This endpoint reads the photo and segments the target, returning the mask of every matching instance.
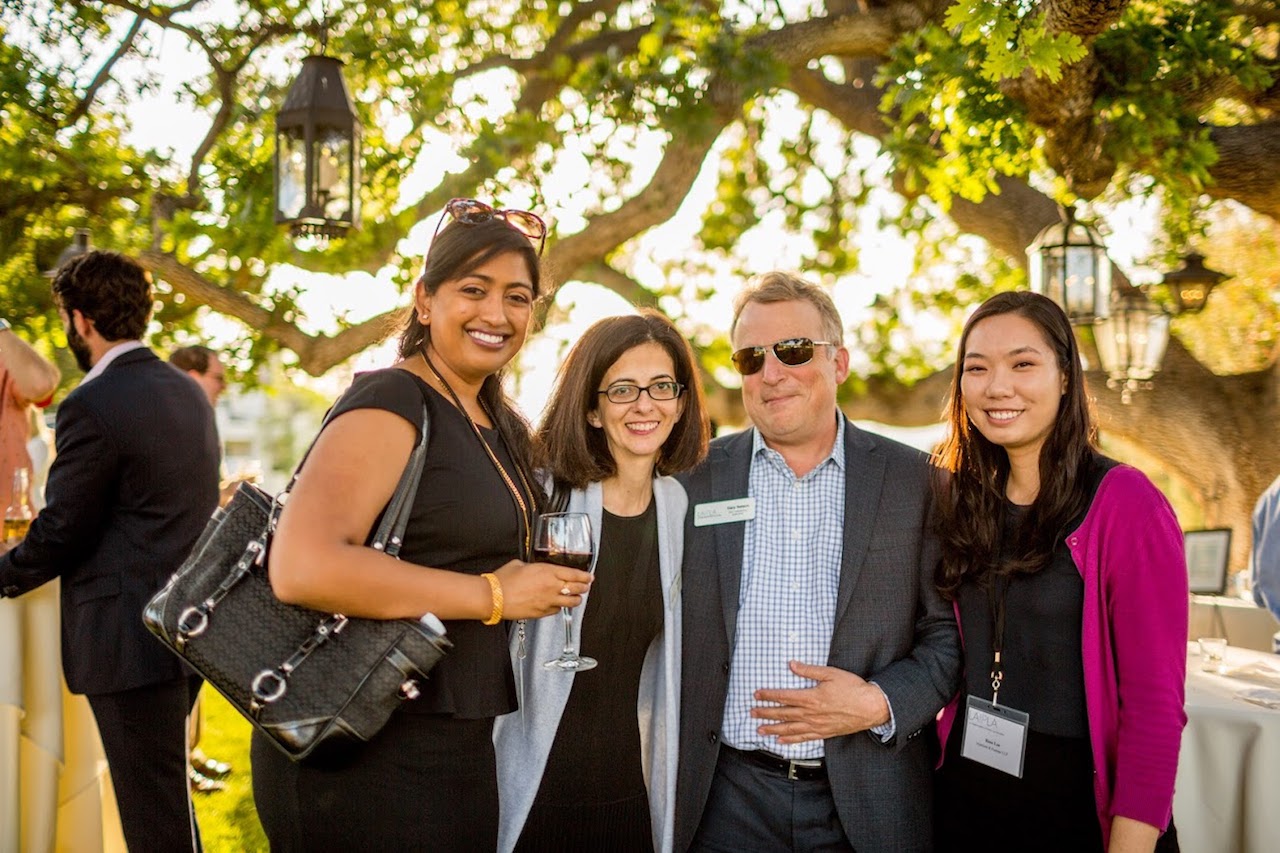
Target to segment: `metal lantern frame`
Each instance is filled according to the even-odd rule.
[[[59,269],[66,263],[76,257],[90,251],[92,247],[90,230],[86,228],[77,228],[74,233],[72,241],[59,255],[52,267],[41,274],[46,278],[51,280],[55,278]]]
[[[1153,302],[1138,288],[1131,288],[1117,294],[1109,317],[1092,328],[1101,368],[1107,373],[1107,387],[1120,391],[1122,403],[1129,404],[1136,390],[1152,388],[1152,379],[1159,371],[1169,343],[1171,317],[1162,307]]]
[[[298,77],[294,81],[276,117],[275,182],[275,222],[290,225],[293,237],[312,237],[327,240],[343,236],[349,228],[358,227],[360,215],[360,174],[362,129],[341,71],[344,62],[323,53],[306,57]]]
[[[1048,297],[1062,307],[1073,325],[1091,325],[1107,319],[1112,305],[1112,265],[1100,236],[1094,228],[1075,219],[1074,211],[1068,208],[1062,213],[1062,220],[1043,229],[1028,248],[1030,285],[1032,290]]]
[[[1182,268],[1167,273],[1162,277],[1161,284],[1166,287],[1176,307],[1176,314],[1193,314],[1202,311],[1212,290],[1219,284],[1231,276],[1206,267],[1204,263],[1205,256],[1195,251],[1190,251],[1182,257]]]

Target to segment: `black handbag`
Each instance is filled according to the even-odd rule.
[[[241,483],[229,504],[215,512],[187,561],[145,608],[142,619],[150,631],[211,684],[262,733],[293,760],[303,759],[324,744],[325,752],[368,740],[382,728],[401,702],[419,696],[419,684],[450,647],[442,622],[429,613],[420,620],[385,620],[350,618],[283,603],[271,592],[265,561],[280,511],[298,476],[297,470],[288,486],[276,499],[253,484]],[[421,437],[368,545],[397,556],[425,462],[429,423],[424,404]]]

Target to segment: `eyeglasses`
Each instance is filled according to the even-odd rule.
[[[806,338],[795,338],[779,341],[769,346],[756,346],[739,349],[732,354],[732,361],[735,368],[743,376],[755,374],[763,368],[768,350],[772,350],[776,358],[784,365],[795,367],[808,363],[813,357],[815,346],[836,346],[832,342],[816,341]]]
[[[514,229],[538,244],[538,254],[540,258],[544,248],[547,231],[545,223],[540,217],[528,211],[509,209],[498,209],[477,200],[468,198],[454,198],[445,205],[445,210],[437,224],[432,241],[439,232],[446,216],[466,225],[478,225],[493,219],[501,220]]]
[[[632,384],[617,384],[596,393],[604,396],[611,402],[621,404],[632,403],[639,399],[641,392],[647,393],[652,401],[668,401],[678,398],[686,388],[681,383],[670,381],[659,381],[647,386],[639,386]]]

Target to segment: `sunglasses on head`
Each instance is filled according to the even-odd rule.
[[[545,223],[540,217],[528,211],[509,209],[498,209],[477,200],[468,198],[454,198],[448,202],[433,234],[432,243],[443,225],[446,216],[465,225],[478,225],[495,218],[502,221],[531,240],[538,242],[538,254],[540,258],[544,248],[547,231]]]
[[[816,346],[835,346],[832,342],[817,341],[807,338],[794,338],[779,341],[771,345],[746,347],[735,351],[732,355],[732,361],[735,368],[742,376],[751,375],[760,371],[764,365],[767,351],[772,350],[775,356],[782,364],[792,367],[800,366],[812,360]]]

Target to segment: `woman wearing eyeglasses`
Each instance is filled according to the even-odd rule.
[[[709,432],[698,375],[689,345],[668,318],[647,310],[638,315],[607,318],[591,326],[568,353],[537,436],[538,458],[545,477],[559,490],[569,489],[567,511],[589,513],[596,538],[595,578],[580,620],[579,648],[599,662],[594,670],[578,673],[544,669],[542,663],[559,653],[564,631],[552,620],[527,623],[525,636],[513,632],[512,658],[522,690],[521,711],[498,719],[496,735],[502,822],[498,850],[508,852],[583,850],[646,851],[671,849],[680,681],[680,572],[686,499],[683,488],[668,475],[691,468],[705,455]]]
[[[939,723],[945,756],[935,782],[936,850],[966,851],[994,845],[1009,850],[1100,852],[1177,850],[1170,817],[1182,727],[1188,598],[1182,534],[1170,505],[1141,472],[1099,455],[1076,339],[1063,311],[1049,299],[1026,291],[992,296],[971,316],[962,333],[948,408],[948,435],[936,454],[945,473],[934,482],[940,540],[939,590],[956,605],[967,669],[961,691]]]
[[[471,200],[453,200],[445,212],[452,220],[434,237],[400,342],[400,361],[391,368],[361,374],[334,406],[334,415],[318,437],[283,512],[269,559],[272,586],[282,600],[323,611],[369,618],[417,618],[430,611],[444,621],[453,648],[421,685],[421,696],[406,702],[375,737],[346,754],[292,762],[256,733],[251,748],[256,809],[273,850],[481,851],[497,845],[498,807],[492,731],[493,718],[516,709],[516,692],[507,649],[506,620],[540,617],[580,603],[591,575],[547,563],[528,563],[532,522],[541,500],[532,473],[530,431],[503,395],[500,373],[521,348],[539,290],[539,249],[546,230],[533,214],[496,210]],[[430,422],[426,461],[398,560],[363,546],[402,475],[421,428],[424,401]]]

